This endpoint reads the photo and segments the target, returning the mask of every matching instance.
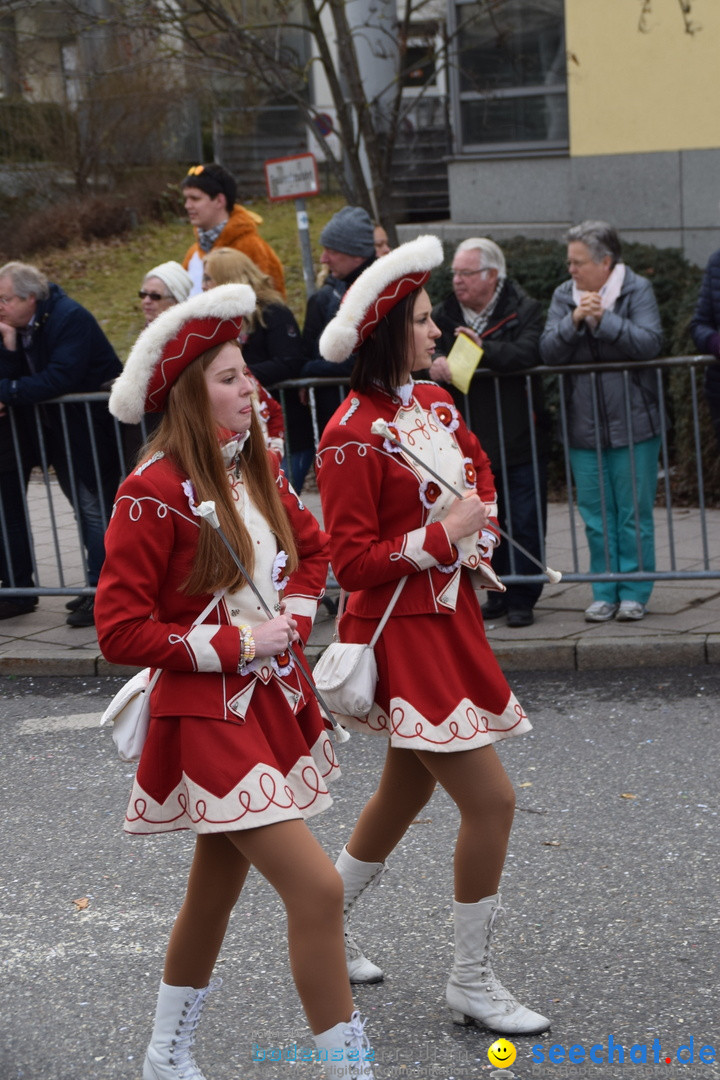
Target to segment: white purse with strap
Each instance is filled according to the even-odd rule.
[[[109,722],[113,723],[112,738],[117,748],[120,759],[127,762],[134,762],[139,760],[146,739],[150,717],[150,700],[151,692],[163,670],[158,668],[150,678],[151,668],[144,668],[125,683],[115,695],[103,714],[100,722],[101,726]],[[192,625],[197,625],[205,619],[217,605],[224,594],[224,589],[217,593]]]
[[[374,702],[378,675],[374,647],[393,609],[407,578],[403,577],[398,583],[370,642],[366,644],[341,642],[337,639],[329,644],[313,669],[313,680],[333,714],[348,717],[367,717]],[[343,591],[336,621],[336,636],[344,598]]]

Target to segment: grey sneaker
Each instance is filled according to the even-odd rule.
[[[584,612],[585,621],[592,622],[603,622],[608,621],[614,617],[620,605],[617,603],[613,603],[602,601],[594,601]]]
[[[646,606],[639,602],[628,600],[624,600],[620,602],[618,613],[616,617],[618,621],[635,621],[640,620],[646,615]]]

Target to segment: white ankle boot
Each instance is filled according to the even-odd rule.
[[[326,1080],[375,1080],[371,1064],[374,1058],[374,1054],[364,1030],[365,1024],[358,1011],[354,1011],[348,1022],[338,1024],[323,1033],[313,1036],[317,1049],[317,1059],[323,1066]]]
[[[354,858],[344,846],[335,865],[342,878],[344,886],[344,905],[345,949],[349,980],[352,984],[367,984],[382,981],[384,974],[380,968],[365,957],[360,947],[349,932],[349,920],[355,903],[370,884],[378,882],[386,868],[385,863],[375,863],[363,862]]]
[[[206,1080],[192,1057],[191,1050],[197,1025],[208,994],[220,985],[221,979],[215,979],[206,987],[200,990],[189,987],[174,986],[161,982],[157,1002],[154,1028],[143,1066],[143,1080]]]
[[[522,1006],[502,985],[493,972],[490,955],[492,935],[495,919],[500,911],[500,893],[472,904],[454,903],[455,960],[446,991],[446,999],[455,1023],[466,1024],[475,1020],[494,1032],[510,1035],[517,1034],[538,1034],[550,1028],[550,1021],[543,1016]]]

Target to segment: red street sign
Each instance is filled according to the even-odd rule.
[[[304,154],[269,160],[264,163],[264,167],[268,197],[272,202],[319,194],[319,183],[315,156],[311,153]]]

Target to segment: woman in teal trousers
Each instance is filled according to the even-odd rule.
[[[657,370],[632,369],[633,362],[655,359],[662,349],[662,327],[651,283],[623,264],[618,233],[606,222],[586,221],[567,232],[569,279],[555,290],[540,343],[541,357],[547,365],[593,364],[600,370],[565,376],[564,387],[570,461],[576,488],[578,508],[584,521],[590,554],[590,573],[654,572],[655,566],[653,508],[655,499],[661,431],[660,392]],[[588,622],[636,621],[644,617],[653,585],[652,580],[594,581],[593,601],[584,613]]]

